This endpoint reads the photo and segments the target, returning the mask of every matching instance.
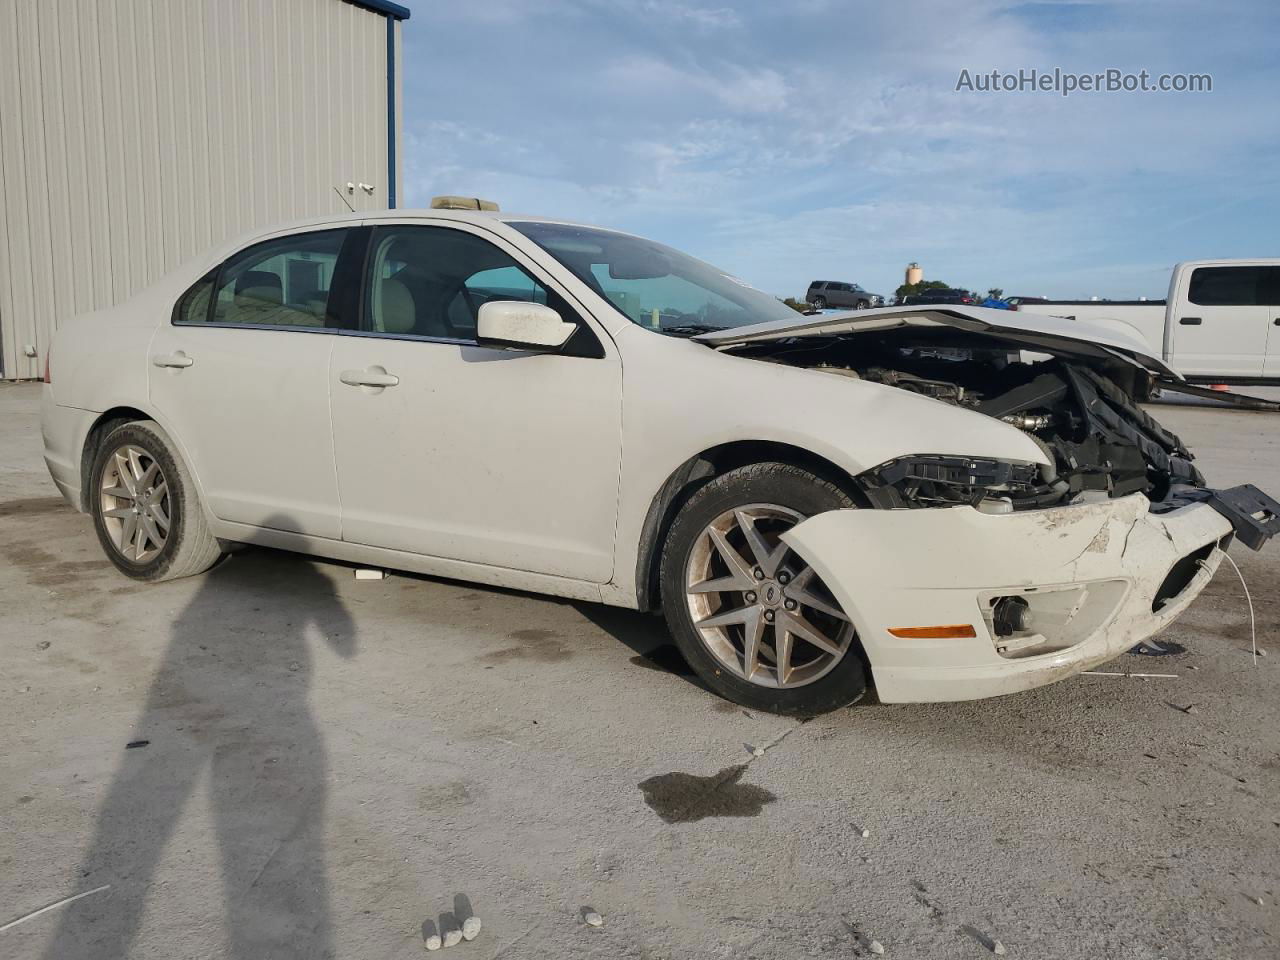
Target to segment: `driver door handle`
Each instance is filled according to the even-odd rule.
[[[192,366],[194,362],[192,358],[180,351],[167,355],[157,355],[152,358],[153,365],[160,368],[186,368]]]
[[[396,386],[399,382],[399,378],[395,375],[362,370],[343,370],[339,378],[342,383],[353,386],[381,387]]]

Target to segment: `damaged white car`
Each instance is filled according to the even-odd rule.
[[[656,243],[608,230],[493,212],[433,210],[354,215],[263,232],[190,263],[121,307],[63,322],[50,351],[42,417],[48,466],[63,495],[91,516],[106,554],[127,576],[153,581],[203,572],[241,542],[664,613],[680,650],[711,689],[741,704],[777,712],[814,713],[855,702],[873,682],[882,701],[954,700],[1004,694],[1048,683],[1110,659],[1165,626],[1199,594],[1234,537],[1257,549],[1277,529],[1280,506],[1251,487],[1210,491],[1181,442],[1134,405],[1154,374],[1170,373],[1142,342],[1117,330],[1020,313],[938,305],[806,317],[701,261]]]

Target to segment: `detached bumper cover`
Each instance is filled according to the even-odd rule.
[[[871,664],[880,700],[887,702],[919,702],[973,699],[1015,692],[1048,684],[1111,659],[1166,626],[1196,597],[1215,573],[1234,525],[1208,502],[1193,503],[1161,514],[1152,513],[1146,496],[1135,494],[1098,503],[998,515],[983,514],[969,507],[904,510],[841,510],[810,517],[782,537],[816,569],[855,624]],[[993,622],[993,608],[1007,596],[1029,605],[1032,622],[1021,634],[1000,636]],[[889,634],[890,627],[971,624],[975,637],[955,639],[903,639]]]

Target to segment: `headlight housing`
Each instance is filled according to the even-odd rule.
[[[1011,512],[1016,501],[1021,506],[1038,505],[1039,497],[1050,495],[1050,486],[1043,485],[1039,465],[988,458],[941,455],[914,455],[891,460],[859,475],[858,480],[874,506],[885,509],[967,505],[993,513]],[[1060,493],[1051,493],[1054,499],[1060,498]]]

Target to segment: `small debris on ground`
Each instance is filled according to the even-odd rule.
[[[749,743],[743,743],[748,753],[755,757],[761,757],[765,755],[765,749],[761,747],[753,745]]]
[[[885,947],[877,940],[873,939],[869,941],[868,946],[872,953],[879,955],[883,955],[885,952]]]
[[[1197,714],[1199,711],[1194,703],[1188,705],[1181,710],[1187,714]]]
[[[1256,652],[1259,657],[1266,657],[1268,654],[1267,650],[1261,648],[1257,648]]]
[[[456,927],[447,930],[444,935],[443,944],[446,948],[451,947],[462,941],[463,935],[462,931]]]
[[[361,568],[355,568],[354,575],[356,580],[380,580],[385,579],[386,573],[384,569]]]
[[[1255,903],[1259,906],[1264,906],[1264,899],[1260,896],[1253,898]]]
[[[297,672],[301,666],[298,660],[291,660],[287,668],[292,672]]]
[[[464,920],[462,927],[462,936],[467,941],[474,940],[480,932],[482,927],[481,920],[475,916],[470,916]]]
[[[584,923],[593,927],[601,927],[603,924],[603,917],[594,909],[590,907],[583,907],[581,911],[581,916]]]
[[[993,940],[992,952],[997,955],[1006,955],[1006,949],[1000,940]]]
[[[860,834],[861,838],[865,839],[869,838],[870,834],[870,830],[864,827],[860,830]]]
[[[150,741],[146,739],[142,739],[129,742],[126,745],[126,749],[133,749],[147,747],[150,743]]]
[[[442,945],[442,940],[433,923],[427,921],[424,925],[424,946],[426,950],[431,951],[439,950]]]
[[[36,645],[37,649],[42,651],[47,649],[51,646],[51,642],[47,640],[40,640]]]

